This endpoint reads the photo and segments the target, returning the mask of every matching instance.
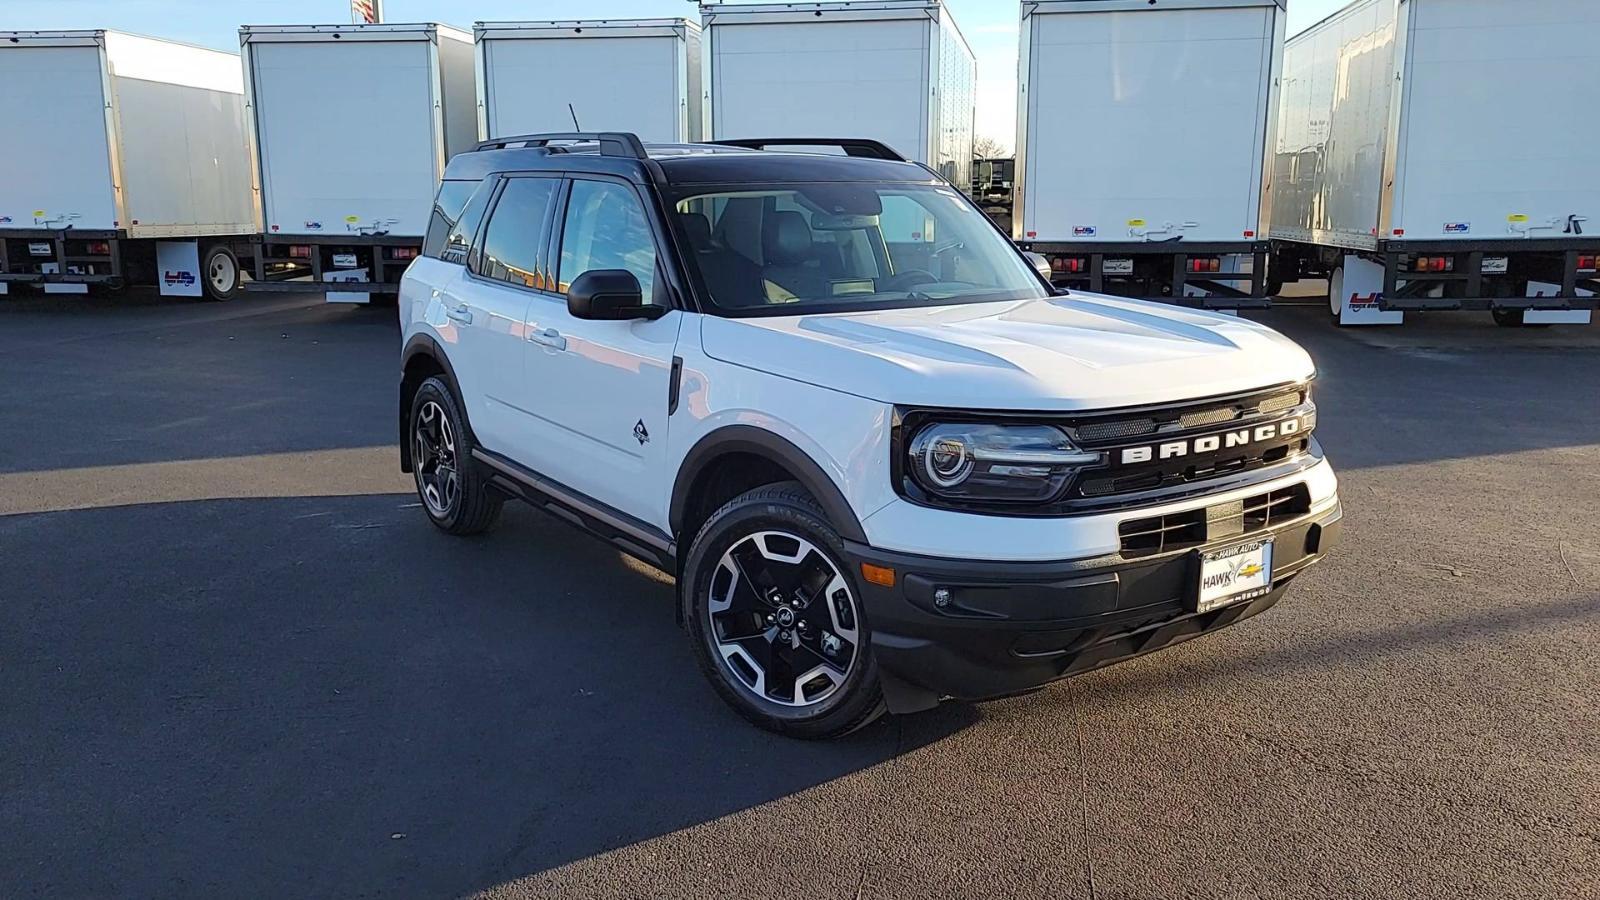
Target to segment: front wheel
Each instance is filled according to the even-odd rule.
[[[844,561],[843,544],[817,503],[796,483],[759,487],[733,499],[710,518],[692,544],[680,582],[685,619],[699,665],[721,698],[749,721],[772,732],[803,738],[832,738],[851,733],[878,718],[886,709],[856,582]]]

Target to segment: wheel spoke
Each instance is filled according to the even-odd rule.
[[[843,686],[860,652],[855,602],[847,583],[832,560],[812,542],[786,532],[768,531],[744,536],[725,551],[710,581],[707,612],[710,636],[735,682],[767,702],[800,708],[822,702]]]

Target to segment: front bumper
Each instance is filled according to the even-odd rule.
[[[872,631],[872,645],[881,669],[908,688],[931,696],[978,699],[1026,691],[1052,681],[1147,653],[1239,622],[1273,606],[1298,574],[1321,559],[1337,541],[1343,517],[1338,502],[1284,524],[1175,551],[1129,560],[1117,554],[1092,559],[1057,562],[998,562],[946,559],[883,551],[861,544],[846,544],[853,570],[863,563],[893,568],[897,575],[892,588],[862,582],[865,614]],[[1274,540],[1273,590],[1261,597],[1204,613],[1194,611],[1198,552],[1268,537]],[[933,597],[940,587],[950,591],[947,605],[939,608]]]

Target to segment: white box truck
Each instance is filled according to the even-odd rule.
[[[1274,268],[1290,280],[1311,274],[1330,278],[1330,311],[1343,324],[1399,324],[1407,310],[1488,309],[1500,325],[1588,323],[1597,291],[1596,258],[1600,250],[1600,162],[1600,119],[1591,110],[1600,58],[1600,3],[1582,0],[1358,0],[1288,42],[1275,170]]]
[[[394,294],[406,265],[419,254],[438,182],[449,156],[476,146],[477,127],[472,38],[467,32],[435,24],[381,24],[371,25],[244,26],[240,28],[261,229],[253,290],[323,292],[328,281],[341,285],[327,297],[334,302],[365,302],[373,294]]]
[[[1048,257],[1056,284],[1220,309],[1266,306],[1269,296],[1266,280],[1268,198],[1265,190],[1285,21],[1282,0],[1030,0],[1021,5],[1016,192],[1012,235],[1023,247]]]
[[[864,0],[857,2],[767,3],[744,5],[701,5],[707,139],[770,139],[800,135],[872,139],[885,143],[903,156],[930,165],[952,184],[968,190],[971,174],[976,69],[973,54],[949,14],[937,0]]]
[[[108,30],[0,31],[0,295],[16,284],[39,285],[47,293],[86,293],[92,284],[114,289],[127,284],[157,284],[165,295],[231,297],[240,284],[240,256],[249,254],[248,235],[253,231],[247,137],[237,55]]]
[[[700,24],[683,18],[659,19],[526,22],[477,22],[475,29],[479,137],[488,139],[527,134],[577,131],[629,131],[650,142],[696,142],[702,138]]]

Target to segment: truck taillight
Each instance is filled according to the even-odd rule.
[[[419,254],[419,249],[411,247],[396,247],[390,249],[389,255],[391,259],[398,260],[408,260],[416,258]]]
[[[110,253],[110,246],[108,242],[100,241],[88,243],[86,248],[89,255],[108,256]]]
[[[1412,261],[1412,270],[1418,272],[1451,272],[1454,268],[1454,259],[1450,257],[1439,257],[1419,256]]]
[[[1087,260],[1082,258],[1054,257],[1050,260],[1053,273],[1074,274],[1088,272]]]
[[[1221,271],[1221,267],[1220,258],[1192,258],[1188,260],[1187,270],[1192,273],[1216,273]]]
[[[289,257],[295,258],[310,259],[312,248],[308,245],[291,245],[289,249]]]
[[[1578,257],[1577,268],[1581,271],[1597,270],[1597,257],[1594,255],[1581,255]]]

